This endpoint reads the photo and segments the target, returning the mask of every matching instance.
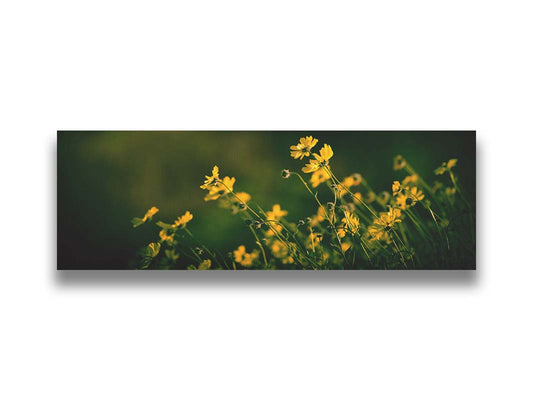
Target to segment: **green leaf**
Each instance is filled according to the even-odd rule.
[[[149,245],[140,249],[139,254],[141,258],[141,262],[139,268],[144,269],[148,268],[150,265],[154,257],[156,257],[160,251],[161,245],[160,243],[150,243]]]
[[[131,221],[133,228],[135,228],[141,225],[145,222],[142,218],[134,217]]]
[[[155,224],[158,226],[164,229],[168,230],[173,229],[173,226],[169,224],[165,223],[161,221],[159,221]]]

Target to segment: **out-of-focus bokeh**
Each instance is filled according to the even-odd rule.
[[[290,158],[289,147],[307,134],[319,139],[316,151],[326,142],[332,146],[334,155],[330,162],[334,172],[340,178],[356,172],[361,173],[376,192],[390,189],[393,180],[403,178],[406,172],[392,170],[392,158],[399,153],[431,184],[436,178],[432,171],[449,158],[459,158],[456,170],[468,198],[475,204],[475,134],[471,132],[295,132],[89,132],[58,132],[58,267],[66,269],[126,269],[137,249],[158,238],[159,229],[152,223],[133,229],[130,222],[133,216],[141,217],[153,205],[160,209],[154,220],[172,221],[189,209],[195,216],[188,226],[203,243],[224,253],[234,249],[241,244],[252,245],[254,240],[240,218],[217,206],[216,202],[203,202],[205,192],[199,187],[214,165],[219,165],[221,176],[236,177],[235,191],[245,191],[266,210],[278,203],[289,212],[288,220],[296,221],[316,212],[316,203],[297,178],[281,179],[281,169],[300,170],[304,163]],[[328,191],[320,188],[319,192],[327,201]]]

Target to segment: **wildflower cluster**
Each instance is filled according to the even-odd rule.
[[[212,201],[242,220],[243,229],[248,230],[255,244],[247,248],[243,243],[236,243],[235,248],[224,256],[200,244],[186,226],[194,219],[189,210],[170,224],[159,221],[156,225],[161,228],[158,242],[151,243],[139,252],[140,268],[170,268],[184,266],[190,269],[366,269],[469,267],[475,245],[475,215],[460,186],[457,177],[452,170],[458,163],[456,158],[444,163],[433,172],[442,180],[429,185],[400,154],[393,159],[393,171],[400,176],[390,184],[390,190],[377,193],[360,173],[352,173],[339,179],[332,169],[334,151],[327,142],[320,146],[317,138],[305,136],[289,149],[291,158],[302,162],[301,172],[285,169],[280,173],[283,179],[300,185],[315,205],[317,212],[295,223],[288,220],[289,212],[277,203],[265,211],[247,192],[236,190],[236,178],[227,176],[221,177],[219,167],[215,165],[200,188],[205,191],[204,199],[207,203]],[[159,209],[152,207],[143,218],[133,218],[132,223],[135,228],[152,219]],[[320,185],[325,189],[319,197],[317,190]]]

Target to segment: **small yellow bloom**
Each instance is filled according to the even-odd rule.
[[[186,211],[186,213],[176,219],[173,226],[177,228],[180,227],[186,227],[186,224],[192,220],[193,218],[193,214],[188,211]]]
[[[424,195],[422,191],[417,188],[418,187],[413,186],[408,192],[410,196],[411,197],[412,197],[415,202],[423,200],[425,196]]]
[[[410,187],[416,185],[418,181],[418,177],[419,178],[417,174],[413,174],[405,177],[402,182],[402,186],[406,187]]]
[[[309,173],[314,172],[328,165],[330,160],[333,155],[333,151],[330,145],[326,144],[320,149],[320,154],[312,153],[315,159],[310,161],[306,166],[301,169],[305,173]]]
[[[274,257],[278,259],[284,264],[294,264],[294,259],[291,255],[288,247],[284,243],[279,240],[274,240],[270,245],[270,249]]]
[[[325,182],[330,179],[330,175],[325,171],[323,169],[319,169],[313,173],[310,179],[311,186],[314,188],[318,187],[320,184]]]
[[[406,165],[406,161],[405,160],[401,155],[397,155],[393,160],[393,169],[395,170],[399,170],[403,169]]]
[[[322,234],[317,232],[312,232],[308,237],[306,241],[306,247],[309,249],[316,249],[320,244],[323,239],[323,235]]]
[[[290,154],[294,159],[302,159],[309,156],[312,148],[318,143],[318,139],[316,139],[310,136],[300,138],[300,142],[296,145],[290,147],[291,151]]]
[[[236,262],[240,264],[244,267],[248,267],[252,266],[254,262],[258,257],[259,255],[257,250],[255,250],[251,253],[247,253],[244,245],[240,245],[233,253]]]
[[[200,186],[200,188],[204,189],[208,189],[211,184],[219,180],[219,170],[218,166],[215,165],[212,170],[212,175],[210,176],[206,175],[205,178],[206,178],[203,185]]]
[[[388,212],[384,212],[380,214],[379,218],[375,219],[372,225],[368,227],[368,232],[371,234],[373,239],[382,240],[380,239],[387,240],[389,235],[389,231],[393,228],[394,224],[401,222],[401,210],[398,208],[390,208]]]
[[[337,228],[337,234],[340,238],[344,238],[348,232],[352,236],[357,232],[359,228],[359,218],[355,215],[349,212],[345,212],[345,216],[342,220],[342,225]]]
[[[399,181],[394,181],[392,187],[392,191],[394,196],[398,195],[399,194],[401,190],[401,186]]]
[[[167,242],[168,244],[172,244],[174,241],[174,233],[170,234],[168,233],[170,232],[165,229],[164,229],[160,231],[159,235],[162,242]]]
[[[376,196],[375,192],[371,191],[369,193],[368,191],[365,197],[365,201],[368,203],[371,203],[375,201],[376,200]]]
[[[446,186],[445,191],[446,196],[454,196],[456,192],[456,189],[453,187],[447,187]]]
[[[406,210],[408,207],[406,203],[406,202],[409,197],[407,194],[401,193],[396,196],[395,201],[396,206],[403,210]]]
[[[316,159],[320,162],[326,162],[330,159],[331,159],[334,153],[330,145],[326,144],[324,144],[324,146],[320,149],[319,153],[321,154],[317,155],[316,153],[313,154]]]
[[[456,166],[456,165],[458,161],[457,159],[451,159],[447,162],[443,162],[441,165],[441,166],[434,170],[434,173],[437,175],[441,175],[448,171],[451,172],[451,169]]]
[[[326,219],[326,213],[323,207],[318,207],[317,214],[312,216],[308,218],[308,222],[311,227],[315,227],[316,226]]]
[[[359,218],[355,215],[349,212],[345,212],[345,216],[342,220],[343,223],[347,226],[350,231],[354,232],[354,233],[358,231],[359,227]]]
[[[353,176],[349,176],[345,178],[344,178],[342,182],[342,185],[347,187],[351,187],[353,185],[354,181],[354,180]]]
[[[320,169],[321,167],[320,163],[316,160],[310,160],[310,162],[303,167],[302,170],[305,173],[311,173],[316,171]]]
[[[247,203],[251,200],[251,196],[248,193],[244,192],[237,192],[236,195],[237,198],[238,196],[238,200],[236,199],[237,201],[239,200],[244,203],[246,204]]]
[[[455,204],[455,198],[456,188],[454,187],[446,187],[444,192],[449,202],[453,205]]]
[[[216,200],[221,197],[225,195],[231,191],[233,191],[233,187],[235,183],[235,178],[233,177],[231,178],[227,176],[215,183],[210,185],[209,192],[204,198],[205,201],[211,201]]]
[[[152,220],[151,219],[159,210],[158,208],[154,206],[149,209],[146,213],[143,218],[139,218],[137,217],[133,218],[131,222],[132,222],[134,228],[135,228],[143,224],[148,220]]]
[[[151,207],[147,212],[144,217],[143,220],[145,221],[149,218],[151,218],[160,210],[156,207]]]
[[[340,197],[342,197],[346,194],[347,194],[349,189],[353,187],[360,185],[362,181],[362,177],[359,173],[355,173],[343,179],[343,180],[340,186],[340,194],[339,192]]]
[[[387,204],[391,196],[389,192],[383,191],[377,197],[377,202],[383,206],[384,206]]]
[[[211,268],[212,263],[210,259],[206,259],[208,260],[203,260],[202,263],[199,264],[198,269],[199,270],[207,270]]]
[[[267,218],[267,220],[274,220],[279,221],[280,219],[288,214],[288,212],[284,210],[282,210],[279,204],[275,204],[272,209],[272,211],[268,211],[266,212]]]
[[[247,203],[251,200],[251,196],[245,192],[238,192],[234,194],[237,196],[225,196],[223,202],[222,200],[220,206],[227,209],[231,209],[233,214],[237,214],[238,212],[243,211],[247,209]]]
[[[447,164],[447,168],[450,170],[451,168],[455,167],[458,161],[457,159],[450,159]]]
[[[263,234],[267,237],[271,237],[276,236],[276,233],[279,234],[282,232],[283,228],[279,223],[272,222],[268,222],[264,225],[267,230]]]
[[[405,210],[410,207],[415,205],[419,201],[423,200],[425,196],[422,191],[418,190],[417,187],[413,187],[409,189],[406,189],[404,193],[397,194],[396,201],[397,206],[403,210]]]

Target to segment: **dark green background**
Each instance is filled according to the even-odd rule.
[[[299,171],[305,162],[289,158],[289,145],[297,143],[300,137],[311,134],[319,139],[316,151],[326,142],[332,146],[334,153],[331,163],[334,172],[340,178],[355,172],[361,173],[377,192],[390,189],[392,181],[406,176],[404,171],[392,171],[392,158],[401,153],[430,184],[436,179],[432,171],[442,162],[454,157],[460,159],[456,171],[467,194],[474,204],[475,196],[475,132],[330,132],[324,131],[224,132],[58,132],[58,267],[66,269],[89,269],[126,268],[138,248],[158,239],[158,228],[149,223],[133,230],[130,223],[132,216],[142,217],[148,208],[155,205],[161,210],[153,219],[171,222],[188,209],[195,215],[189,227],[206,245],[227,252],[242,244],[252,245],[253,239],[240,218],[218,207],[216,202],[203,202],[205,192],[198,187],[215,164],[220,167],[221,174],[236,177],[235,191],[246,191],[266,210],[278,203],[289,212],[288,219],[295,221],[316,212],[316,205],[298,179],[281,179],[280,171],[285,168]]]

